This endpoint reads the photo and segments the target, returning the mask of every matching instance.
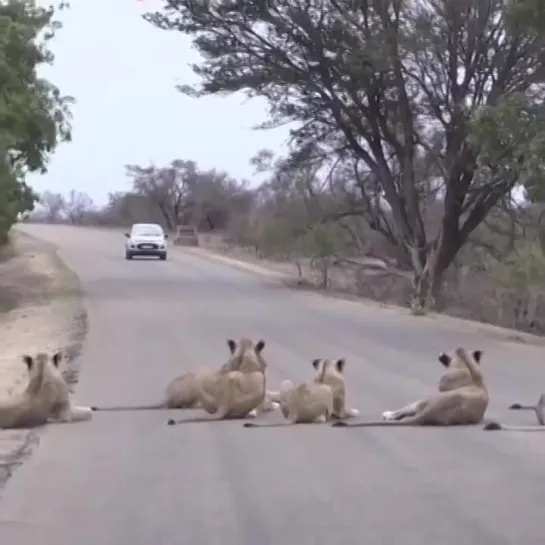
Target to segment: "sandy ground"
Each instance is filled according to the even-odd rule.
[[[27,378],[26,370],[21,358],[23,354],[34,354],[40,351],[62,350],[67,354],[65,371],[67,378],[74,382],[78,371],[69,363],[78,352],[85,328],[85,315],[81,302],[77,278],[65,267],[57,256],[55,247],[18,232],[14,232],[11,250],[2,252],[4,259],[0,263],[0,337],[2,341],[2,350],[0,354],[0,397],[8,396],[25,387]],[[32,445],[38,442],[38,434],[26,430],[16,431],[0,430],[0,488],[11,474],[14,466],[20,463]]]

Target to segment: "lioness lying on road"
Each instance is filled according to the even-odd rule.
[[[58,367],[63,356],[59,351],[51,356],[42,352],[33,357],[28,355],[23,355],[23,360],[29,370],[29,381],[25,390],[20,394],[0,402],[0,428],[6,429],[13,428],[30,428],[43,425],[48,422],[59,423],[77,422],[91,419],[92,415],[91,408],[75,406],[72,402],[68,386]]]
[[[438,392],[444,392],[449,391],[472,384],[472,376],[467,367],[459,357],[452,358],[449,354],[441,353],[438,357],[438,361],[446,368],[440,378],[438,386]],[[384,420],[400,420],[406,417],[414,414],[415,403],[412,403],[402,408],[394,411],[385,411],[381,414]],[[479,365],[482,355],[482,351],[476,349],[472,354],[475,363]]]
[[[473,381],[472,376],[468,368],[461,359],[457,357],[453,358],[447,354],[442,353],[438,356],[438,360],[445,368],[445,370],[441,376],[439,381],[438,388],[439,392],[443,392],[457,389],[467,385],[471,385]],[[473,360],[479,366],[482,355],[482,350],[476,350],[472,352]]]
[[[92,411],[124,411],[170,409],[189,409],[202,408],[199,392],[200,384],[204,379],[212,374],[224,374],[231,371],[240,370],[247,371],[248,369],[265,371],[267,365],[261,354],[265,343],[261,340],[254,344],[250,339],[244,338],[238,343],[229,338],[227,344],[232,357],[217,371],[213,372],[209,371],[187,372],[175,378],[167,385],[162,402],[146,405],[99,407],[93,406]],[[265,412],[278,408],[278,403],[271,401],[267,395],[262,404],[258,407],[257,412]],[[271,396],[276,395],[272,392]]]
[[[379,421],[352,423],[340,421],[331,424],[335,427],[404,426],[448,426],[477,424],[481,422],[488,406],[489,400],[488,393],[483,376],[478,364],[482,356],[482,351],[474,351],[470,356],[464,348],[456,348],[453,358],[459,361],[452,362],[452,357],[445,354],[439,355],[439,360],[445,365],[449,366],[453,363],[454,367],[465,366],[468,371],[470,381],[462,386],[433,395],[415,402],[399,410],[385,415],[387,419]]]
[[[227,341],[233,357],[219,371],[200,374],[198,379],[195,383],[198,403],[207,413],[212,414],[213,418],[203,417],[199,418],[176,420],[170,419],[167,424],[172,425],[228,419],[243,418],[256,416],[257,412],[276,408],[276,404],[266,399],[266,371],[267,365],[261,355],[265,345],[265,341],[261,340],[256,343],[248,339],[242,339],[238,345],[232,340]]]
[[[32,428],[44,425],[47,421],[51,412],[51,407],[46,396],[43,389],[44,381],[48,359],[47,353],[40,353],[34,357],[27,355],[22,356],[22,361],[26,364],[29,375],[29,381],[24,391],[6,399],[0,401],[0,429]]]
[[[57,352],[49,359],[46,366],[43,387],[43,395],[47,397],[51,407],[51,413],[47,421],[54,423],[65,423],[86,421],[92,418],[92,407],[74,405],[68,386],[60,371],[59,366],[62,359],[62,352]]]

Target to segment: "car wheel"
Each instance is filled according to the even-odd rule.
[[[133,256],[130,252],[126,252],[125,257],[126,260],[132,260]]]
[[[160,257],[160,260],[166,260],[167,258],[167,254],[165,253],[166,254],[162,254],[158,257]]]

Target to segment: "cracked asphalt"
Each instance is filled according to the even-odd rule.
[[[165,426],[170,411],[127,413],[98,413],[90,423],[51,426],[42,432],[39,447],[10,480],[0,502],[0,542],[21,545],[271,545],[394,544],[495,545],[543,543],[545,492],[545,434],[486,433],[478,428],[448,429],[333,429],[326,426],[303,426],[266,430],[243,429],[240,422]],[[350,406],[359,408],[364,418],[378,417],[383,410],[394,409],[435,389],[441,368],[436,355],[461,345],[486,351],[482,362],[492,395],[489,415],[514,423],[533,422],[531,416],[512,414],[505,409],[513,401],[534,401],[545,387],[542,347],[493,340],[476,333],[450,331],[428,320],[409,317],[404,313],[282,288],[277,284],[173,248],[167,261],[124,261],[122,232],[53,226],[24,226],[24,230],[58,245],[61,258],[81,277],[91,326],[84,347],[76,396],[79,404],[144,403],[158,401],[168,380],[177,373],[201,366],[218,367],[227,357],[226,337],[265,338],[271,388],[285,378],[300,380],[311,377],[313,357],[346,357]]]

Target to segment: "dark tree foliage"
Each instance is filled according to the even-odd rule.
[[[511,0],[508,5],[508,12],[512,25],[519,30],[534,32],[542,34],[545,29],[545,3],[539,0]]]
[[[389,204],[387,229],[406,256],[406,263],[414,272],[416,294],[420,302],[429,301],[438,294],[442,276],[471,234],[493,208],[499,205],[517,184],[528,184],[541,175],[545,146],[542,136],[542,107],[545,52],[539,34],[513,22],[511,5],[505,0],[349,0],[277,0],[273,2],[163,0],[163,10],[143,16],[160,29],[180,31],[191,36],[203,60],[192,68],[202,82],[198,89],[182,86],[180,90],[195,97],[240,92],[267,98],[270,108],[270,127],[294,121],[292,144],[294,158],[329,160],[338,158],[354,168],[344,185],[352,207],[344,212],[366,214],[373,228],[382,228],[376,220],[379,196]],[[423,205],[430,190],[444,203],[440,231],[431,233],[425,229]]]

